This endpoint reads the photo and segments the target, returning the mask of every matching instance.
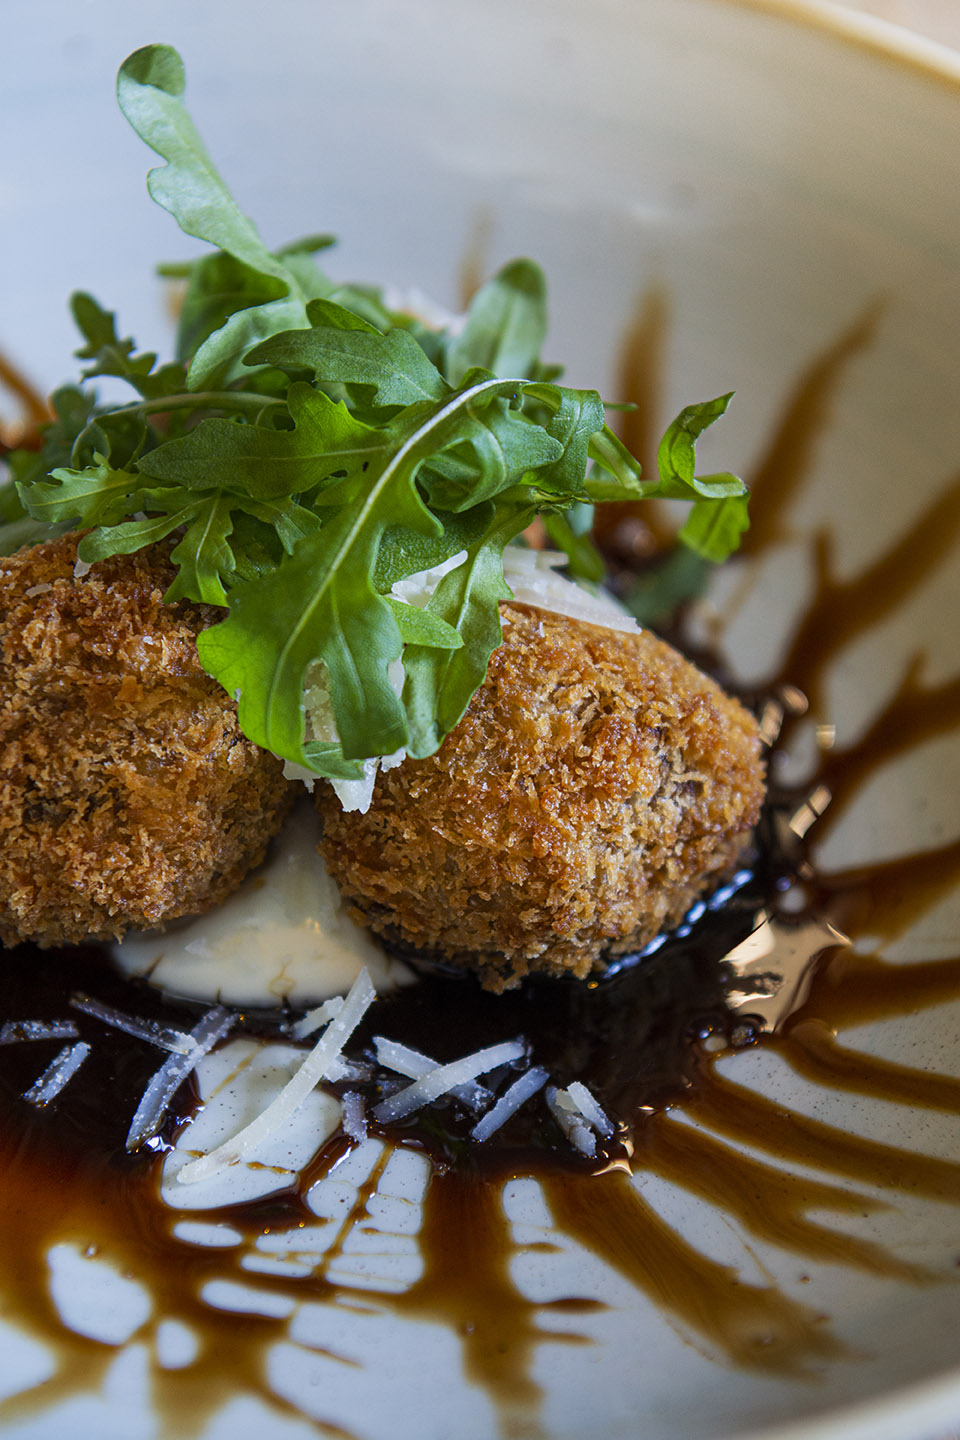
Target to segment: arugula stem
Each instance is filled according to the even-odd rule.
[[[76,464],[83,444],[90,432],[94,430],[101,420],[127,414],[140,414],[163,413],[182,408],[205,409],[229,409],[259,413],[270,405],[283,405],[285,401],[275,396],[266,396],[253,391],[200,391],[140,400],[105,411],[98,412],[79,433],[72,447],[71,464]]]

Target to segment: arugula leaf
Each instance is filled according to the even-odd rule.
[[[180,57],[168,46],[146,46],[127,59],[118,75],[118,101],[130,124],[164,162],[148,173],[148,190],[186,232],[214,246],[213,253],[164,270],[187,280],[174,364],[162,364],[118,332],[114,315],[82,292],[71,303],[83,340],[84,381],[103,375],[123,378],[138,395],[132,404],[105,407],[88,388],[59,390],[38,452],[16,451],[7,460],[17,489],[0,488],[0,545],[79,524],[81,557],[89,562],[165,540],[176,574],[166,597],[219,604],[228,614],[197,640],[202,664],[239,701],[240,723],[250,739],[332,778],[359,778],[367,759],[405,747],[415,756],[431,754],[462,716],[501,637],[498,603],[510,595],[503,576],[502,552],[538,512],[575,573],[595,580],[603,568],[589,536],[593,504],[655,496],[685,499],[693,506],[681,534],[698,571],[733,547],[746,523],[746,488],[734,475],[695,473],[695,441],[725,409],[729,396],[685,409],[663,437],[657,478],[643,479],[639,465],[606,425],[600,395],[554,384],[558,371],[539,360],[547,325],[545,277],[532,260],[512,260],[476,294],[462,327],[438,331],[392,307],[374,286],[335,286],[313,258],[331,239],[314,235],[271,252],[232,198],[183,106],[184,74]],[[390,594],[396,581],[459,556],[422,609]],[[317,722],[305,728],[304,703]]]
[[[205,632],[198,642],[203,666],[232,693],[240,692],[240,725],[258,744],[305,765],[301,703],[307,666],[319,660],[326,666],[335,719],[345,759],[391,753],[408,741],[407,718],[387,675],[387,666],[400,657],[404,642],[393,611],[372,583],[384,530],[396,526],[429,536],[442,534],[442,523],[423,500],[415,482],[421,466],[440,448],[459,441],[461,428],[481,423],[479,406],[517,391],[513,383],[486,379],[432,405],[410,405],[384,428],[393,444],[372,461],[362,486],[337,486],[338,503],[317,534],[302,541],[276,574],[242,587],[233,595],[227,620]],[[465,705],[462,680],[454,689],[455,700],[440,706],[440,729],[452,706]],[[500,622],[487,616],[487,628]]]
[[[183,63],[175,49],[165,45],[148,45],[131,54],[119,69],[116,98],[123,113],[140,138],[168,163],[148,172],[147,190],[155,202],[168,211],[185,233],[213,244],[253,269],[289,284],[287,268],[266,249],[254,224],[239,209],[220,176],[181,100],[186,85]]]
[[[437,369],[428,359],[414,337],[406,329],[392,329],[384,333],[341,306],[322,300],[313,300],[307,310],[313,327],[280,333],[255,348],[246,357],[247,365],[265,364],[296,372],[310,371],[314,380],[324,383],[338,382],[361,391],[353,406],[365,412],[439,399],[450,390]]]
[[[98,464],[79,471],[65,468],[56,468],[51,475],[54,485],[43,481],[34,482],[29,488],[20,487],[31,515],[37,519],[55,523],[65,521],[86,528],[103,525],[112,526],[141,507],[142,482],[138,474],[119,468],[112,468],[103,457],[98,457]]]
[[[188,281],[178,320],[176,347],[177,359],[188,365],[200,347],[236,313],[284,298],[288,292],[285,282],[272,275],[266,275],[222,250],[193,262],[188,269]]]
[[[445,650],[453,650],[461,648],[465,642],[457,629],[427,609],[402,602],[387,594],[384,598],[392,611],[399,627],[402,639],[407,646],[412,644]]]
[[[389,446],[390,436],[354,418],[343,404],[339,404],[304,383],[293,384],[288,395],[288,412],[294,423],[292,430],[280,430],[223,419],[204,420],[190,433],[143,456],[140,467],[147,476],[190,489],[214,486],[265,500],[313,491],[335,476],[339,479],[360,474]]]
[[[416,759],[435,753],[444,738],[460,721],[474,693],[484,681],[491,653],[503,642],[498,603],[512,597],[503,573],[503,549],[527,526],[535,513],[532,508],[489,503],[479,508],[479,534],[468,547],[465,561],[443,577],[425,609],[454,627],[463,638],[463,647],[452,652],[412,645],[404,651],[405,682],[402,696],[408,725],[407,752]]]
[[[145,399],[183,391],[186,370],[180,364],[170,364],[153,373],[157,355],[149,352],[136,356],[134,342],[131,338],[121,339],[117,336],[115,315],[103,309],[93,297],[84,292],[74,292],[70,301],[73,317],[87,344],[75,352],[76,357],[94,362],[81,373],[84,379],[100,376],[114,376],[127,380]]]
[[[232,384],[242,377],[249,349],[267,337],[307,322],[305,309],[300,299],[284,297],[238,311],[230,316],[225,323],[202,343],[192,359],[188,372],[188,384],[191,390],[199,391],[208,388],[219,388]]]
[[[235,369],[248,347],[278,331],[306,324],[305,302],[317,289],[303,286],[305,266],[316,268],[300,248],[287,249],[285,260],[270,253],[253,223],[239,209],[216,169],[181,100],[186,85],[182,60],[170,46],[150,45],[137,51],[122,64],[117,80],[117,95],[121,110],[140,137],[168,163],[149,171],[147,183],[150,196],[173,215],[182,230],[219,248],[260,276],[280,282],[280,294],[253,306],[231,312],[223,324],[204,338],[189,364],[188,383],[191,391],[230,382],[236,378]]]
[[[534,377],[547,328],[546,285],[542,270],[532,260],[518,259],[506,265],[476,293],[470,305],[463,331],[448,342],[444,371],[451,385],[459,385],[472,368],[481,368],[501,378]]]
[[[36,520],[27,513],[20,500],[15,483],[12,479],[0,480],[0,556],[12,555],[21,548],[52,537],[55,533],[61,533],[68,528],[65,524],[52,527],[45,522]]]
[[[738,548],[742,534],[749,528],[748,497],[745,492],[721,498],[718,504],[715,500],[699,500],[694,504],[678,538],[699,556],[715,563],[723,561]]]

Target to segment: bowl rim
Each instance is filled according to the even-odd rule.
[[[944,83],[955,90],[960,86],[960,51],[945,42],[924,36],[898,23],[832,0],[722,0],[730,8],[761,12],[817,30],[828,32],[844,43],[869,51],[880,58],[919,72],[927,78]]]

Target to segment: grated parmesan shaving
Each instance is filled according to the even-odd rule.
[[[592,1132],[582,1117],[582,1113],[566,1091],[549,1086],[545,1095],[546,1103],[563,1133],[572,1146],[586,1156],[592,1158],[596,1155],[596,1141]]]
[[[72,1039],[78,1036],[77,1027],[71,1019],[49,1021],[33,1020],[11,1021],[5,1022],[0,1030],[0,1045],[29,1041],[39,1041],[57,1039]]]
[[[451,1063],[433,1069],[402,1090],[378,1104],[373,1111],[374,1118],[381,1123],[388,1123],[404,1117],[459,1086],[506,1063],[523,1058],[526,1046],[522,1039],[512,1042],[504,1042],[480,1050]]]
[[[363,969],[348,993],[338,1014],[329,1024],[294,1076],[265,1110],[235,1136],[210,1152],[189,1162],[177,1174],[177,1183],[190,1184],[206,1180],[238,1163],[248,1154],[266,1141],[278,1128],[287,1123],[307,1097],[327,1075],[332,1065],[339,1060],[342,1049],[375,998],[375,991],[366,969]]]
[[[176,1054],[189,1055],[194,1050],[194,1042],[191,1036],[183,1031],[172,1027],[164,1027],[154,1021],[130,1016],[114,1007],[105,1005],[85,993],[76,993],[70,997],[69,1004],[74,1008],[96,1019],[133,1037],[147,1041]]]
[[[24,1094],[24,1099],[38,1108],[44,1107],[61,1092],[89,1055],[91,1047],[85,1042],[79,1041],[63,1048],[39,1078]]]
[[[346,1080],[358,1083],[368,1081],[371,1077],[371,1066],[365,1062],[346,1059],[342,1054],[338,1058],[332,1061],[324,1078],[332,1083],[336,1083]]]
[[[362,1096],[356,1092],[346,1092],[341,1096],[342,1110],[342,1127],[345,1134],[357,1143],[361,1143],[367,1139],[367,1127]]]
[[[604,1138],[612,1138],[615,1127],[592,1094],[582,1082],[574,1081],[568,1087],[566,1092],[587,1122]]]
[[[516,602],[604,628],[634,634],[640,633],[640,626],[611,595],[599,589],[592,589],[556,573],[557,567],[567,564],[567,557],[559,552],[528,549],[513,544],[504,549],[504,575]]]
[[[378,1063],[410,1079],[419,1079],[438,1068],[437,1062],[418,1050],[382,1036],[374,1036],[374,1042]],[[472,1109],[479,1111],[493,1100],[493,1093],[484,1086],[473,1082],[451,1087],[450,1094]]]
[[[125,1143],[127,1151],[133,1151],[157,1133],[177,1089],[193,1071],[197,1064],[232,1027],[238,1017],[223,1006],[216,1006],[206,1013],[190,1033],[192,1048],[188,1054],[173,1053],[152,1077],[134,1115]]]
[[[306,1038],[322,1026],[336,1018],[342,1008],[344,1002],[342,996],[336,996],[309,1011],[300,1019],[290,1026],[289,1033],[293,1039],[301,1040]]]
[[[471,1130],[471,1138],[479,1143],[483,1143],[506,1123],[517,1110],[542,1088],[548,1077],[547,1071],[541,1067],[532,1067],[518,1078]]]

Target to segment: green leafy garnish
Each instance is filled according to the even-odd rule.
[[[506,264],[476,295],[462,324],[435,328],[391,307],[373,287],[336,285],[314,258],[333,241],[321,234],[271,250],[233,200],[183,105],[184,65],[171,47],[149,46],[128,57],[118,76],[118,102],[131,125],[164,162],[148,172],[148,191],[186,233],[214,246],[212,253],[165,271],[186,281],[174,360],[163,364],[118,331],[115,317],[87,294],[73,296],[72,310],[81,335],[82,381],[111,376],[131,386],[131,402],[108,406],[86,384],[57,391],[40,450],[10,455],[11,483],[0,489],[0,545],[17,546],[72,526],[84,529],[79,556],[89,563],[166,539],[176,575],[166,597],[220,605],[228,613],[197,640],[202,665],[237,699],[244,733],[276,754],[331,778],[356,778],[367,759],[399,750],[428,756],[460,720],[501,638],[498,603],[511,595],[503,575],[503,551],[538,514],[575,575],[597,582],[604,565],[589,536],[594,504],[655,496],[692,502],[681,539],[702,562],[725,558],[746,525],[745,486],[731,474],[695,474],[695,440],[725,409],[729,396],[684,410],[661,442],[658,477],[650,480],[608,427],[599,394],[556,384],[559,372],[539,358],[547,327],[545,279],[527,258]],[[393,588],[424,569],[454,561],[422,608],[406,603]],[[304,696],[324,696],[325,717]]]

